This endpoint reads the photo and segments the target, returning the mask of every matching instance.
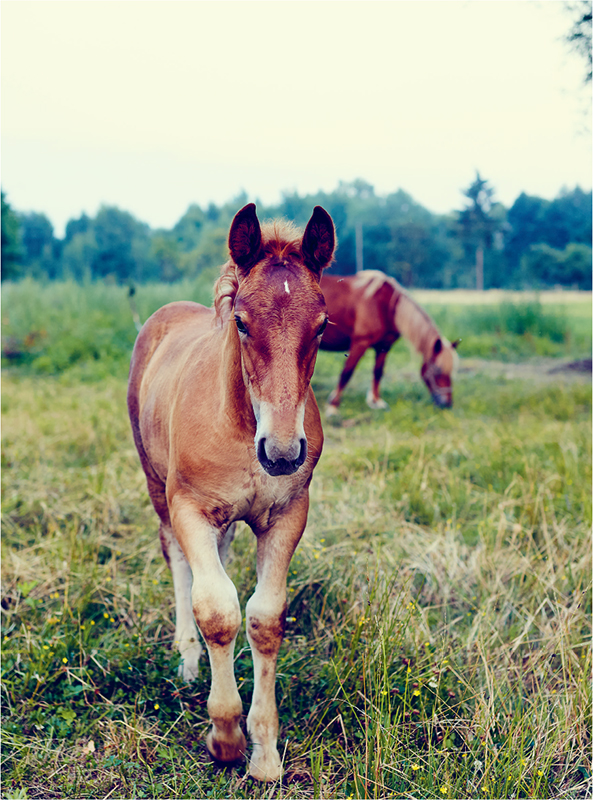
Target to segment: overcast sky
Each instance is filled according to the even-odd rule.
[[[61,237],[66,221],[84,211],[93,216],[101,204],[115,204],[155,227],[171,227],[192,203],[225,202],[245,190],[250,198],[275,203],[283,190],[332,191],[340,180],[366,179],[381,195],[402,188],[433,212],[447,212],[462,205],[461,191],[479,170],[507,206],[522,192],[552,199],[562,187],[591,189],[590,103],[582,83],[586,65],[561,42],[571,23],[563,2],[518,0],[405,0],[378,2],[307,1],[295,2],[152,2],[112,0],[108,2],[29,2],[2,0],[2,186],[14,209],[46,212]]]

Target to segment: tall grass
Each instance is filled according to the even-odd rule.
[[[5,376],[3,396],[3,769],[3,797],[463,797],[586,797],[591,789],[591,539],[591,391],[588,383],[510,381],[462,374],[457,384],[454,410],[436,411],[419,382],[393,383],[387,394],[393,409],[379,414],[365,408],[362,376],[354,379],[339,420],[325,426],[326,446],[313,480],[309,524],[290,568],[287,633],[280,652],[277,685],[285,775],[282,786],[251,784],[243,769],[220,770],[209,761],[203,747],[209,675],[207,660],[196,686],[183,686],[176,674],[173,591],[125,414],[125,380],[107,375],[101,382],[81,383],[71,374],[62,379]],[[244,605],[255,585],[255,543],[245,527],[234,544],[229,570]],[[252,691],[251,657],[244,633],[237,642],[235,667],[246,710]],[[332,389],[341,357],[322,353],[314,384],[320,400]]]
[[[509,359],[536,355],[540,356],[581,355],[591,353],[591,310],[589,301],[586,314],[577,313],[582,309],[568,306],[560,303],[544,305],[537,299],[514,302],[504,298],[499,304],[467,305],[428,305],[427,309],[437,324],[453,338],[462,338],[464,353],[475,356]]]
[[[100,379],[109,374],[125,374],[136,333],[126,287],[98,282],[82,286],[74,282],[56,282],[45,284],[28,279],[18,283],[3,285],[3,310],[2,321],[3,343],[3,366],[16,365],[32,374],[60,374],[72,370],[74,376],[87,380]],[[516,300],[482,304],[434,303],[425,306],[449,339],[462,338],[461,355],[509,360],[534,356],[584,357],[591,354],[591,304],[574,302],[569,311],[560,292],[558,304]],[[141,322],[166,302],[182,299],[193,300],[210,306],[212,295],[212,286],[217,270],[205,270],[195,281],[186,281],[175,284],[146,284],[138,287],[134,298]]]
[[[73,281],[57,281],[44,284],[30,278],[17,283],[3,285],[3,367],[14,363],[36,374],[57,374],[75,368],[77,375],[90,379],[116,371],[125,374],[136,335],[127,287],[103,282],[94,282],[82,285]],[[161,306],[175,300],[191,300],[211,306],[213,284],[217,270],[205,270],[197,279],[183,281],[173,284],[145,284],[138,288],[133,299],[142,322]]]

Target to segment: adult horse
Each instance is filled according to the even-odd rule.
[[[354,275],[346,276],[322,275],[321,286],[328,307],[329,321],[321,343],[321,349],[332,351],[349,351],[336,388],[331,394],[328,403],[327,414],[336,414],[342,393],[362,355],[372,346],[376,353],[372,385],[367,395],[367,404],[372,408],[386,408],[388,404],[380,397],[379,388],[387,355],[394,342],[403,334],[423,357],[421,375],[436,405],[448,408],[452,406],[452,373],[457,361],[455,350],[460,340],[451,343],[442,335],[430,317],[406,292],[396,280],[377,270],[364,270]]]
[[[278,780],[282,771],[277,747],[278,717],[275,699],[275,669],[286,615],[286,580],[289,563],[304,530],[308,509],[308,487],[324,441],[319,412],[310,384],[319,345],[327,320],[326,305],[319,284],[322,271],[333,259],[335,236],[332,218],[320,207],[316,207],[303,233],[289,223],[275,222],[260,226],[252,203],[237,212],[229,231],[230,258],[215,286],[214,310],[191,302],[170,303],[153,314],[141,329],[134,348],[129,379],[128,406],[135,441],[155,511],[159,517],[162,549],[173,575],[176,609],[176,641],[182,657],[181,673],[188,682],[196,677],[201,650],[196,623],[205,641],[212,671],[208,708],[212,726],[207,738],[208,750],[217,761],[231,763],[245,756],[246,740],[241,728],[242,705],[234,675],[232,651],[242,618],[237,593],[223,566],[237,519],[247,521],[257,537],[257,586],[246,607],[246,627],[254,664],[254,693],[246,724],[253,746],[249,771],[257,780]]]

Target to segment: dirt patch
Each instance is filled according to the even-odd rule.
[[[510,380],[519,379],[534,381],[543,383],[556,381],[575,382],[591,382],[592,359],[568,360],[561,360],[554,358],[540,358],[527,361],[510,363],[498,361],[474,358],[462,359],[458,372],[460,376],[469,375],[487,374],[491,376],[500,376]]]
[[[566,364],[555,367],[549,370],[549,374],[553,374],[566,371],[573,371],[583,373],[592,373],[592,359],[590,358],[570,362]]]

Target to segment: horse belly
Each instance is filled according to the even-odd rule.
[[[345,352],[350,349],[351,341],[350,337],[340,330],[337,325],[333,325],[330,321],[323,335],[320,347],[323,350],[334,352],[342,351]]]

